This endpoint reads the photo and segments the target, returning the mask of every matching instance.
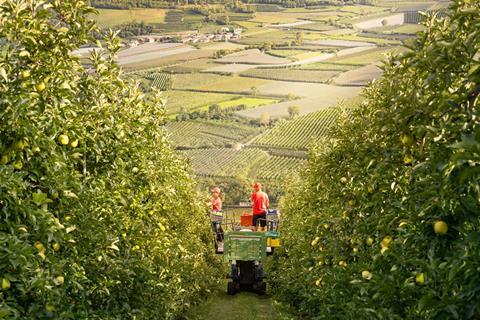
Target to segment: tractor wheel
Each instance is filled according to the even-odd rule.
[[[230,295],[234,295],[237,291],[237,286],[235,282],[228,282],[227,289],[227,294]]]
[[[261,295],[265,295],[266,293],[266,283],[262,281],[258,282],[256,282],[253,287],[257,294]]]

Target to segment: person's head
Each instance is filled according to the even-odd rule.
[[[261,189],[262,185],[258,182],[255,182],[252,186],[253,190],[256,191],[261,191]]]
[[[210,191],[212,192],[212,196],[215,198],[218,198],[221,192],[220,188],[216,187],[215,187]]]

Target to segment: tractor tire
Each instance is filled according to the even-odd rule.
[[[253,288],[258,295],[265,295],[266,293],[266,283],[262,281],[258,282],[256,282],[253,286]]]
[[[227,294],[230,295],[235,295],[235,294],[237,291],[237,284],[234,282],[228,282],[227,289]]]

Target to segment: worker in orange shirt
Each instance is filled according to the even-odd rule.
[[[259,182],[256,182],[252,185],[253,191],[251,198],[253,209],[253,221],[254,231],[257,231],[257,225],[259,224],[263,233],[266,224],[266,216],[267,210],[269,206],[269,199],[267,194],[261,190],[262,186]]]

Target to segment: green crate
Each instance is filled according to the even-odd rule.
[[[261,232],[232,231],[231,231],[226,233],[225,232],[224,245],[224,261],[228,262],[233,260],[244,261],[257,261],[264,262],[266,255],[266,240],[265,233]]]

